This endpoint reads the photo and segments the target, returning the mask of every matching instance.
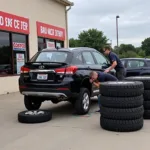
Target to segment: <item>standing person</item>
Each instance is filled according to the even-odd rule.
[[[109,46],[105,46],[103,51],[105,55],[107,55],[110,61],[111,65],[110,67],[105,70],[105,73],[107,73],[111,71],[113,69],[117,70],[116,71],[116,75],[118,79],[119,80],[123,80],[125,77],[125,69],[121,61],[117,55],[113,52],[111,51],[111,47]]]
[[[92,84],[98,88],[100,88],[100,84],[101,82],[114,81],[118,81],[118,79],[114,76],[108,73],[109,74],[105,73],[99,71],[99,72],[92,71],[90,74],[90,80],[89,80],[91,84]],[[100,94],[98,97],[98,101],[99,107],[100,109]],[[100,110],[96,111],[99,112],[100,112]]]

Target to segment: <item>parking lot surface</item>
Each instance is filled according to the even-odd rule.
[[[53,114],[53,119],[49,122],[38,124],[22,124],[17,122],[17,116],[18,112],[25,110],[23,102],[23,97],[18,93],[15,93],[7,95],[1,95],[0,98],[0,150],[84,150],[82,149],[89,150],[101,149],[106,150],[139,150],[148,149],[150,146],[149,138],[150,140],[150,121],[148,120],[144,121],[144,126],[142,130],[136,132],[124,133],[111,132],[101,129],[99,121],[100,114],[93,112],[98,109],[97,102],[94,101],[92,104],[92,107],[89,114],[84,116],[78,116],[73,114],[73,109],[71,104],[64,102],[65,103],[55,104],[55,105],[50,102],[46,102],[42,105],[41,109],[47,109],[52,110]]]

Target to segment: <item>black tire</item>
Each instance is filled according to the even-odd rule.
[[[140,130],[143,126],[144,120],[143,122],[143,117],[139,119],[133,120],[114,120],[108,119],[101,117],[100,120],[100,124],[103,129],[110,131],[124,132],[128,132]]]
[[[146,90],[150,89],[150,76],[136,76],[134,77],[128,77],[124,79],[127,81],[139,81],[143,82],[144,86],[145,91]]]
[[[38,112],[40,114],[34,114],[36,115],[32,114],[31,116],[31,113],[35,111],[25,111],[19,113],[18,116],[18,121],[22,123],[33,123],[31,124],[35,123],[39,123],[46,122],[52,119],[52,112],[51,111],[41,110],[39,110],[34,112]],[[41,114],[39,112],[45,112]]]
[[[100,89],[101,93],[101,95],[105,96],[116,97],[130,97],[139,96],[143,94],[144,92],[144,87],[142,82],[134,81],[136,82],[130,81],[119,81],[117,82],[107,82],[101,83]]]
[[[100,102],[102,106],[112,108],[130,108],[141,107],[139,106],[143,105],[143,95],[135,97],[109,97],[101,96],[100,98]]]
[[[42,103],[42,101],[38,98],[28,96],[24,96],[24,103],[27,110],[36,110],[40,108]]]
[[[114,108],[116,109],[112,108],[109,108],[101,106],[100,109],[101,116],[108,119],[121,120],[131,120],[138,119],[142,117],[143,117],[144,111],[144,110],[143,106],[142,106],[135,108],[124,109],[116,108],[118,109]]]
[[[81,88],[80,91],[78,98],[75,102],[75,106],[76,112],[78,115],[83,115],[88,113],[90,108],[90,105],[91,103],[89,90],[85,88]],[[87,97],[87,103],[87,107],[83,107],[86,106],[85,104],[84,106],[84,104],[84,97]]]
[[[150,101],[150,90],[144,90],[144,95],[143,93],[144,101]]]
[[[146,110],[150,110],[150,101],[144,101],[144,109]]]
[[[144,119],[150,119],[150,110],[145,110],[144,113],[144,117],[143,115]]]

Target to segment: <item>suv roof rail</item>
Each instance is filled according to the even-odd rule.
[[[42,49],[42,51],[54,50],[58,50],[55,48],[44,48],[46,49]]]

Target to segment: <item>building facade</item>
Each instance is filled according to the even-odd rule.
[[[28,1],[20,0],[0,0],[1,3],[0,8],[0,67],[0,94],[4,94],[18,91],[18,80],[21,66],[27,61],[38,51],[44,48],[49,47],[68,47],[68,40],[67,17],[67,13],[69,9],[67,11],[67,6],[73,6],[73,4],[67,0],[26,0]]]

